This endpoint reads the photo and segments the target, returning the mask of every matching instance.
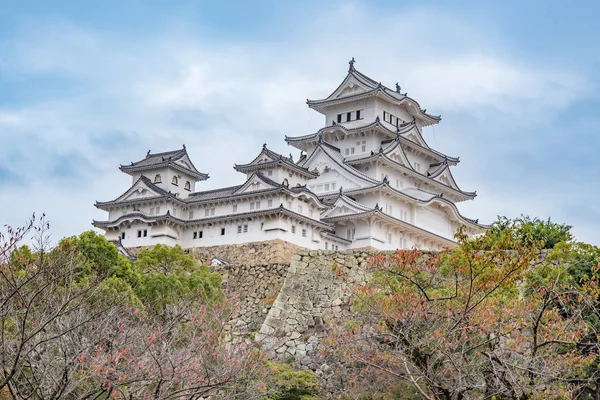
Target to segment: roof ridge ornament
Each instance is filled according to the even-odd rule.
[[[266,149],[267,148],[267,144],[265,143],[263,143],[263,149]]]
[[[340,196],[343,195],[343,186],[340,186],[339,190],[339,194]]]
[[[151,150],[148,150],[147,155],[146,153],[146,158],[150,156]]]
[[[389,181],[387,177],[387,176],[384,176],[383,181],[383,183],[387,185],[388,183],[389,185]]]
[[[182,146],[183,151],[184,150],[186,150],[186,146],[184,143]]]
[[[354,64],[355,62],[355,60],[353,56],[349,62],[349,71],[347,72],[351,72],[355,70]]]
[[[395,85],[396,89],[396,93],[401,94],[401,88],[398,82],[397,81]]]
[[[377,123],[381,122],[380,121],[380,119],[378,114],[375,121]]]

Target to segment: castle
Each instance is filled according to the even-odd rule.
[[[141,160],[120,166],[120,170],[132,177],[132,186],[113,201],[97,202],[94,206],[109,213],[107,221],[93,221],[94,226],[104,230],[107,239],[120,241],[124,247],[150,246],[155,244],[180,245],[185,248],[232,244],[280,239],[308,249],[340,250],[371,247],[380,250],[416,247],[425,250],[437,250],[454,245],[454,234],[460,226],[470,235],[481,233],[486,227],[460,214],[455,203],[475,198],[476,193],[460,190],[450,171],[460,160],[430,148],[422,136],[422,128],[441,122],[441,118],[428,113],[413,99],[402,93],[398,85],[393,90],[359,72],[351,59],[346,77],[326,99],[306,101],[310,108],[324,115],[326,125],[315,133],[298,137],[285,137],[286,143],[301,151],[298,159],[277,154],[264,145],[259,154],[247,164],[237,164],[233,167],[245,176],[245,182],[239,185],[206,191],[195,190],[210,175],[197,171],[185,148],[154,154],[150,152]]]

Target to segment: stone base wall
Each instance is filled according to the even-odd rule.
[[[277,263],[289,263],[298,246],[280,239],[275,240],[237,244],[216,246],[192,248],[188,250],[199,262],[207,264],[215,257],[222,258],[228,260],[230,264],[250,266],[257,265],[263,265]]]
[[[247,265],[211,267],[211,269],[221,275],[223,282],[223,288],[228,292],[228,296],[239,303],[239,309],[232,318],[231,325],[233,331],[242,331],[247,332],[258,331],[276,299],[282,287],[286,275],[290,264],[278,263],[273,264]]]
[[[322,250],[309,251],[299,248],[293,256],[289,269],[277,298],[268,313],[257,336],[271,359],[280,360],[293,355],[299,365],[314,370],[320,370],[317,354],[317,348],[323,337],[327,335],[328,326],[343,324],[351,318],[351,314],[349,302],[350,288],[357,283],[368,280],[368,263],[375,251],[359,250],[338,252]]]

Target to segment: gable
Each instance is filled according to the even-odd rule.
[[[304,167],[314,172],[315,171],[319,173],[318,177],[310,180],[310,190],[318,194],[321,194],[316,189],[320,184],[336,183],[336,187],[330,190],[337,190],[341,187],[348,190],[370,186],[377,181],[370,178],[351,167],[343,164],[343,160],[337,160],[328,154],[321,148],[317,148],[304,165]]]
[[[373,89],[372,87],[369,87],[355,78],[350,72],[339,86],[327,99],[335,99],[342,98],[366,92]]]
[[[249,192],[278,188],[275,184],[264,179],[259,175],[255,173],[246,181],[247,182],[232,194],[250,193]]]
[[[333,208],[330,209],[321,214],[321,218],[325,218],[337,216],[342,215],[349,215],[361,213],[367,211],[371,210],[367,207],[355,202],[345,196],[340,196],[335,202]]]
[[[445,170],[435,177],[433,179],[443,184],[453,188],[457,190],[460,190],[454,179],[450,172],[448,167],[447,166]]]
[[[164,194],[146,184],[143,180],[140,179],[129,189],[118,198],[114,201],[119,201],[138,200],[146,198],[158,197]]]
[[[400,145],[396,145],[389,151],[385,153],[386,156],[395,162],[409,168],[412,168],[410,164],[410,162],[407,157]]]

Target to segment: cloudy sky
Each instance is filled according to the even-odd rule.
[[[47,212],[56,238],[91,229],[91,219],[104,219],[106,214],[93,208],[94,200],[111,200],[127,189],[131,179],[118,170],[118,166],[144,157],[147,151],[175,150],[185,143],[197,167],[212,178],[199,186],[206,189],[241,183],[244,177],[232,169],[233,164],[251,161],[265,141],[275,151],[298,154],[282,138],[311,133],[325,124],[322,116],[308,109],[304,100],[326,97],[345,76],[351,56],[361,72],[392,87],[397,82],[430,113],[443,115],[441,124],[424,130],[430,146],[462,160],[453,173],[463,190],[478,190],[477,199],[458,205],[463,214],[489,224],[499,215],[513,217],[524,214],[571,224],[578,239],[600,245],[597,228],[600,224],[599,192],[600,102],[599,2],[577,2],[577,7],[556,1],[451,1],[229,1],[108,1],[96,2],[64,1],[42,2],[0,0],[0,223],[20,224],[33,212]]]

